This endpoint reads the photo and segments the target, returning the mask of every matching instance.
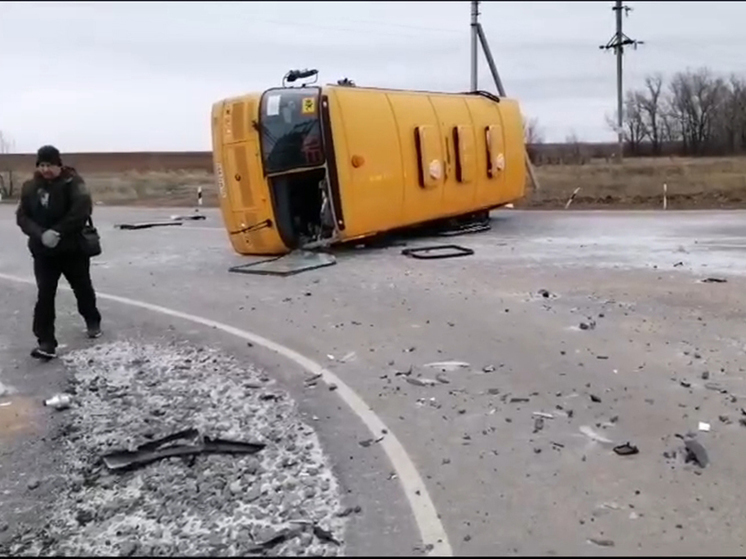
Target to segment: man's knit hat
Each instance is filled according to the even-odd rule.
[[[38,166],[43,163],[51,165],[62,166],[62,161],[60,153],[56,147],[49,145],[45,145],[38,149],[37,155],[36,166]]]

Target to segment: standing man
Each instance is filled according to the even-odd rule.
[[[101,316],[97,308],[95,293],[90,275],[90,259],[82,249],[82,232],[92,214],[92,200],[84,181],[73,168],[63,166],[59,150],[52,146],[43,146],[38,150],[34,177],[23,185],[20,202],[16,213],[18,226],[29,237],[28,247],[33,257],[34,270],[38,291],[38,295],[33,318],[33,332],[39,344],[31,353],[32,357],[48,361],[55,357],[58,343],[55,336],[55,299],[60,277],[64,276],[70,285],[77,300],[78,310],[86,322],[88,336],[95,339],[101,335]]]

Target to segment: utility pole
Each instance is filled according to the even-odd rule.
[[[615,0],[615,6],[611,9],[615,11],[616,23],[616,32],[606,45],[601,45],[599,48],[603,50],[608,50],[613,49],[616,55],[617,69],[617,106],[618,158],[619,163],[623,160],[624,144],[623,126],[624,122],[623,117],[623,62],[624,46],[631,45],[636,49],[639,44],[644,44],[644,42],[633,40],[623,33],[623,25],[622,10],[627,17],[632,8],[622,4],[622,0]]]
[[[478,8],[479,0],[472,0],[471,5],[471,87],[472,91],[478,91],[478,85],[477,77],[478,71],[478,41],[481,46],[497,89],[499,97],[506,97],[505,89],[499,75],[498,70],[481,24],[478,19],[479,13]],[[533,187],[537,191],[541,190],[539,184],[534,172],[533,166],[526,151],[525,160],[526,168]]]
[[[470,83],[472,92],[476,92],[478,89],[478,27],[479,5],[479,0],[472,0],[471,5],[471,79]]]

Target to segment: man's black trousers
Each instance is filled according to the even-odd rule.
[[[33,331],[40,345],[50,346],[56,348],[57,342],[55,335],[55,301],[60,277],[64,276],[70,285],[77,300],[78,310],[88,327],[100,325],[101,317],[96,304],[96,297],[90,274],[90,257],[77,253],[49,256],[38,256],[34,258],[34,270],[38,291],[37,303],[34,310]]]

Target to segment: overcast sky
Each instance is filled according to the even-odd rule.
[[[469,1],[452,2],[309,2],[67,3],[1,2],[0,12],[0,130],[15,141],[16,151],[32,151],[44,143],[54,143],[64,151],[210,150],[209,115],[214,100],[278,85],[288,68],[318,67],[321,82],[330,83],[346,75],[361,85],[458,91],[469,89]],[[561,141],[572,132],[589,141],[613,139],[604,118],[615,111],[615,65],[613,53],[599,50],[614,34],[613,2],[487,2],[481,2],[481,19],[508,94],[519,99],[527,116],[538,118],[548,140]],[[634,9],[624,23],[627,35],[646,44],[625,54],[625,85],[639,85],[646,74],[707,66],[718,72],[746,74],[746,2],[628,2]],[[495,91],[484,58],[480,62],[480,87]]]

